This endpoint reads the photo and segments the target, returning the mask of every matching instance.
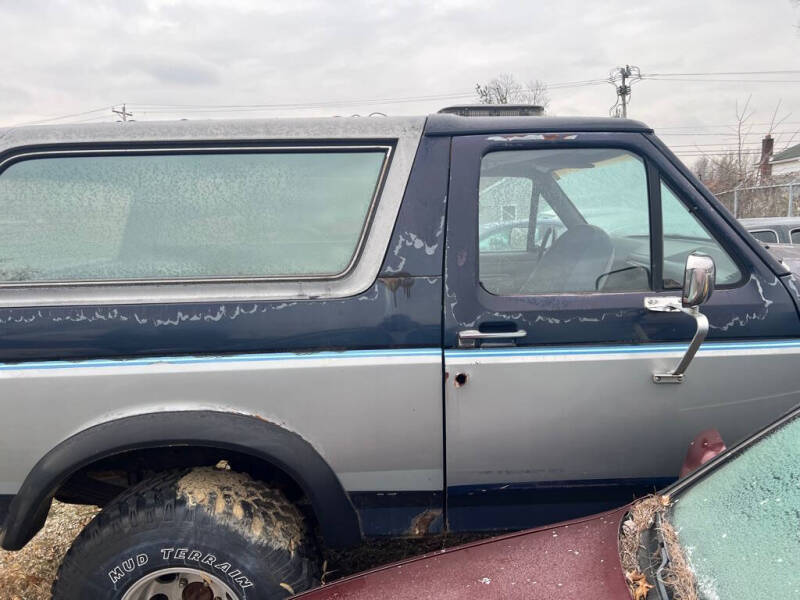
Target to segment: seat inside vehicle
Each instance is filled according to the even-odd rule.
[[[608,235],[601,228],[586,224],[580,224],[569,229],[556,239],[538,262],[530,276],[520,289],[518,293],[560,293],[587,290],[597,286],[597,279],[609,271],[614,259],[614,247]]]

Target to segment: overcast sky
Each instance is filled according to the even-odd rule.
[[[475,84],[507,71],[524,80],[539,79],[551,85],[551,115],[606,115],[616,96],[609,83],[563,87],[556,84],[607,78],[610,68],[627,63],[639,66],[644,74],[762,71],[796,71],[762,76],[765,82],[755,84],[753,76],[685,77],[693,81],[647,79],[634,85],[629,115],[651,124],[690,161],[698,149],[716,150],[733,139],[724,136],[735,122],[736,101],[743,104],[751,94],[753,132],[749,141],[754,148],[781,100],[778,146],[785,145],[800,127],[800,12],[791,0],[705,0],[633,1],[629,0],[411,1],[373,2],[286,0],[240,0],[210,1],[152,0],[90,1],[0,0],[0,44],[4,57],[0,71],[0,125],[12,125],[101,108],[63,121],[114,120],[107,107],[126,102],[139,120],[369,113],[406,114],[428,113],[448,104],[470,102]],[[277,105],[296,105],[271,109],[217,108],[212,105]],[[401,99],[437,96],[414,102],[362,102],[366,100]]]

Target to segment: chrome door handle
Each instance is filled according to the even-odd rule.
[[[466,348],[475,348],[478,340],[503,340],[527,337],[527,331],[520,329],[507,332],[484,332],[474,329],[460,331],[458,334],[459,347]]]

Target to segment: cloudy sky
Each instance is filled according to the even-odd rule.
[[[472,101],[474,85],[508,71],[523,80],[540,79],[550,85],[552,115],[606,115],[615,98],[613,86],[602,81],[616,65],[637,64],[646,78],[634,85],[629,115],[652,124],[689,162],[699,151],[715,151],[731,143],[737,100],[740,106],[750,97],[752,132],[748,144],[755,149],[779,101],[778,146],[800,141],[800,91],[800,9],[794,0],[626,0],[410,1],[375,2],[294,0],[105,0],[0,0],[0,47],[5,55],[0,68],[0,125],[16,125],[66,115],[62,122],[114,120],[109,107],[126,102],[137,119],[254,117],[291,115],[412,114],[432,112],[445,105]],[[761,75],[678,75],[673,74],[767,72]]]

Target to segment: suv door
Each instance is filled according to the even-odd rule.
[[[797,313],[788,292],[772,272],[725,223],[719,213],[641,133],[458,136],[453,143],[447,226],[445,321],[445,398],[448,519],[452,530],[518,528],[575,516],[621,503],[675,479],[688,443],[702,429],[716,427],[730,444],[773,419],[800,400],[800,393],[793,377],[800,349]],[[717,267],[717,291],[701,311],[709,317],[711,331],[681,384],[657,385],[652,375],[675,367],[696,329],[688,315],[647,312],[644,307],[648,296],[679,296],[685,260],[690,251],[712,255]],[[514,219],[503,244],[480,243],[482,233]]]

